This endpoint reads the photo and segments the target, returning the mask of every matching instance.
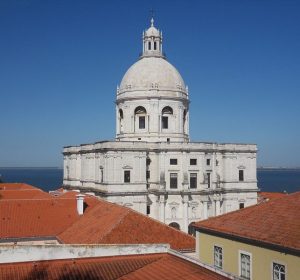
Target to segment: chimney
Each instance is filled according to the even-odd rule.
[[[78,194],[77,196],[76,194],[77,206],[77,211],[79,215],[83,215],[84,209],[84,195],[82,194]]]

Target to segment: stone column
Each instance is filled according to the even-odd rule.
[[[215,216],[221,215],[220,214],[220,200],[215,200]]]
[[[203,207],[203,219],[207,219],[208,217],[208,203],[207,205],[208,201],[207,200],[203,200],[205,201],[202,201]]]
[[[184,195],[182,200],[183,206],[183,229],[181,229],[185,232],[188,232],[189,219],[188,210],[188,196],[186,195]]]
[[[164,195],[161,195],[159,199],[160,209],[160,221],[164,223],[165,223],[165,203],[166,203]]]

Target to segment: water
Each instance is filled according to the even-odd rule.
[[[46,191],[58,189],[62,184],[63,170],[58,168],[0,168],[0,173],[2,176],[2,180],[6,182],[20,182],[27,183],[40,188]],[[300,169],[273,169],[269,170],[263,169],[258,169],[257,173],[258,183],[259,188],[263,191],[271,191],[282,192],[285,190],[289,193],[297,191],[300,191]]]
[[[58,168],[0,168],[0,173],[2,176],[2,181],[7,182],[16,183],[26,183],[42,189],[46,191],[58,189],[62,184],[63,170]]]

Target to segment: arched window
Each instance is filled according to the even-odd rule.
[[[151,42],[148,42],[148,50],[151,50]]]
[[[119,115],[120,119],[123,119],[123,110],[121,109],[119,109]]]
[[[124,118],[123,114],[123,110],[121,109],[119,109],[119,118],[120,132],[123,132],[123,116]]]
[[[178,223],[174,222],[173,222],[168,225],[178,230],[180,230],[180,227]]]
[[[154,50],[158,49],[157,48],[157,42],[154,42]]]
[[[172,115],[173,113],[173,109],[169,106],[167,106],[163,108],[162,111],[162,128],[164,129],[168,129],[168,119],[169,119],[168,115]]]
[[[183,133],[185,133],[186,124],[186,120],[187,110],[185,109],[183,113]]]
[[[141,106],[138,106],[135,110],[135,115],[137,115],[138,119],[139,129],[145,129],[146,118],[146,114],[147,112],[145,108]]]
[[[197,235],[196,234],[195,228],[193,226],[194,222],[191,222],[188,227],[188,234],[192,235],[193,236]]]

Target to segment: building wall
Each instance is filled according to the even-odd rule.
[[[93,192],[111,202],[126,206],[147,215],[147,207],[149,216],[167,224],[177,223],[181,229],[187,232],[190,223],[239,209],[240,202],[247,206],[257,204],[256,161],[256,145],[246,145],[203,143],[157,143],[116,141],[114,142],[103,142],[77,147],[69,147],[64,149],[64,186],[75,189],[79,189],[84,192]],[[172,173],[177,174],[177,189],[170,188],[170,177]],[[192,173],[197,176],[196,188],[190,188],[190,178]],[[124,182],[124,171],[130,171],[130,183]],[[244,181],[239,181],[239,172],[242,168],[244,172]],[[210,173],[210,187],[208,184],[207,173]],[[176,159],[178,164],[171,164],[171,159]],[[190,159],[196,159],[196,164],[191,164]]]
[[[239,276],[239,251],[243,251],[251,254],[252,270],[251,279],[255,280],[257,279],[268,280],[268,279],[272,280],[272,262],[279,263],[285,265],[286,271],[286,279],[291,280],[298,280],[300,273],[300,258],[295,256],[247,244],[199,232],[197,232],[196,241],[196,249],[197,257],[200,261],[213,266],[214,264],[214,246],[222,247],[223,251],[223,271]]]

